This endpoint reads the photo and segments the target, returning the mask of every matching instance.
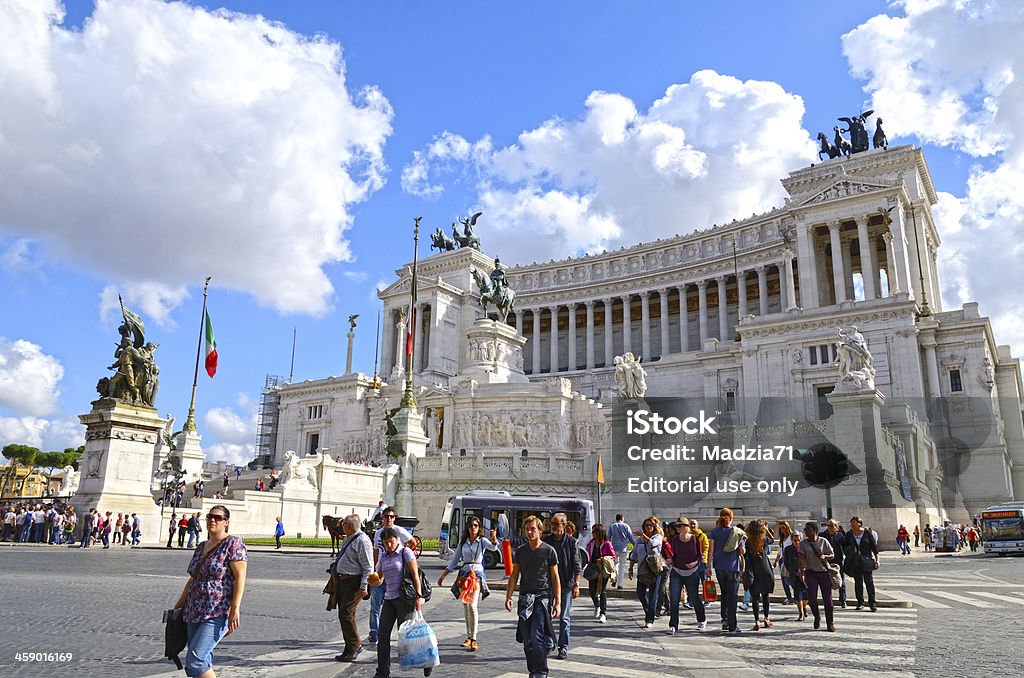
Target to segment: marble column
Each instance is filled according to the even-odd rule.
[[[888,290],[887,296],[892,297],[900,291],[901,284],[898,278],[898,267],[895,262],[894,247],[892,233],[886,232],[882,236],[886,249],[886,266]]]
[[[747,285],[746,284],[746,271],[739,271],[736,279],[738,292],[737,325],[739,324],[740,319],[748,313]]]
[[[759,316],[765,316],[769,313],[768,299],[767,276],[766,265],[758,265],[756,269],[758,278],[759,312]]]
[[[940,378],[936,354],[936,345],[933,339],[931,342],[922,344],[925,352],[926,364],[928,379],[928,395],[932,398],[939,398],[941,394],[939,383]]]
[[[623,307],[623,354],[632,351],[631,340],[631,308],[630,295],[621,296]]]
[[[648,361],[651,359],[650,323],[650,316],[649,291],[643,291],[640,293],[641,301],[641,350],[643,360]]]
[[[907,293],[913,298],[913,287],[911,279],[910,266],[908,258],[907,241],[905,237],[906,229],[906,220],[902,210],[897,210],[898,213],[889,225],[890,232],[893,236],[893,251],[897,269],[896,279],[899,283],[899,292]]]
[[[871,300],[879,297],[875,286],[877,278],[876,264],[874,258],[874,247],[868,231],[868,221],[866,217],[856,217],[860,255],[860,262],[865,300]]]
[[[852,236],[845,239],[841,238],[842,258],[843,267],[845,274],[845,287],[847,300],[852,301],[856,300],[856,295],[853,280],[852,240]]]
[[[787,311],[797,309],[795,281],[793,262],[794,255],[792,251],[787,251],[785,257],[784,265],[785,271],[785,283],[786,302],[785,307]]]
[[[729,339],[728,328],[727,295],[727,284],[725,276],[716,276],[718,299],[719,341],[725,341]]]
[[[404,371],[405,346],[406,342],[406,322],[399,313],[399,319],[395,325],[396,331],[395,360],[391,370],[400,372]]]
[[[839,304],[847,300],[846,293],[846,273],[840,234],[840,221],[831,221],[828,224],[832,257],[834,296],[834,303]]]
[[[707,290],[707,280],[702,280],[697,282],[699,307],[699,326],[700,346],[699,350],[703,350],[704,341],[708,338],[708,327]]]
[[[533,318],[532,339],[532,370],[531,374],[535,375],[540,374],[541,369],[540,356],[540,343],[541,336],[540,332],[541,318],[541,308],[531,309]]]
[[[422,317],[428,305],[423,303],[417,305],[414,317],[414,350],[413,361],[414,359],[413,374],[421,372],[423,341],[423,328]]]
[[[668,311],[669,307],[668,290],[664,288],[658,289],[659,299],[660,323],[660,344],[659,356],[666,356],[669,352],[669,316]]]
[[[592,370],[595,366],[595,337],[594,306],[595,302],[592,300],[585,301],[586,311],[586,370]]]
[[[559,365],[558,342],[558,306],[553,306],[549,308],[551,316],[550,339],[550,360],[549,371],[552,375],[558,372]]]
[[[604,310],[604,366],[607,367],[612,365],[614,355],[613,344],[613,301],[610,297],[602,299]]]
[[[577,369],[576,352],[576,303],[567,303],[568,311],[568,371],[573,371]]]
[[[689,332],[688,323],[688,308],[687,293],[688,285],[685,284],[678,287],[679,299],[679,321],[680,343],[680,352],[685,352],[689,351],[689,340],[688,336]]]
[[[523,311],[516,311],[515,318],[515,326],[517,334],[521,336],[523,329]]]
[[[817,266],[817,251],[815,245],[814,227],[797,227],[797,252],[799,263],[798,271],[800,286],[800,305],[804,308],[815,308],[819,306]]]

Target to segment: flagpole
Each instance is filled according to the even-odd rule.
[[[186,421],[182,430],[189,432],[196,432],[195,415],[195,402],[197,386],[198,371],[198,367],[204,339],[205,329],[205,319],[208,288],[211,277],[206,277],[203,290],[203,301],[201,319],[195,366],[190,405]]]
[[[377,318],[377,322],[375,346],[374,373],[373,374],[372,388],[377,389],[379,388],[378,375],[378,367],[380,344],[380,337],[381,315],[380,311],[378,309]]]
[[[412,338],[407,350],[407,364],[405,390],[401,402],[401,407],[415,411],[417,407],[413,391],[413,382],[412,378],[415,337],[415,325],[417,296],[418,240],[419,225],[422,217],[416,217],[414,231],[414,253],[410,294],[410,331]]]

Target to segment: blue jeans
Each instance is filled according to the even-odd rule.
[[[791,583],[792,579],[788,576],[780,576],[786,601],[790,601],[794,600],[791,588]]]
[[[188,643],[184,669],[187,676],[192,678],[199,676],[212,668],[213,662],[213,650],[228,631],[228,617],[221,617],[194,623],[190,622],[186,624],[187,628]]]
[[[33,526],[33,534],[32,541],[35,543],[42,543],[43,541],[44,523],[34,523]]]
[[[901,552],[905,555],[909,554],[911,550],[910,549],[908,540],[898,540],[898,544]]]
[[[21,535],[20,533],[19,542],[24,543],[28,543],[31,530],[31,523],[22,526]]]
[[[678,629],[679,625],[679,611],[681,592],[684,586],[687,593],[687,600],[692,603],[698,622],[706,622],[706,617],[704,605],[702,601],[700,589],[702,580],[701,575],[697,572],[685,577],[672,570],[670,574],[670,594],[669,607],[670,615],[669,626]]]
[[[545,633],[545,614],[543,607],[547,605],[547,598],[539,596],[534,605],[531,617],[529,619],[529,628],[528,633],[523,639],[524,652],[526,657],[528,670],[532,676],[537,673],[548,675],[548,669],[547,655],[550,649],[550,638]],[[525,603],[524,596],[521,595],[518,602],[518,610],[522,613]]]
[[[557,648],[568,650],[570,639],[570,634],[571,614],[573,601],[572,594],[572,588],[567,585],[561,592],[559,625],[558,634]]]
[[[382,582],[379,586],[371,587],[369,591],[370,599],[369,634],[367,640],[372,643],[378,641],[378,631],[381,609],[386,592],[386,584]]]
[[[738,625],[736,616],[737,612],[739,581],[739,572],[725,572],[720,570],[716,570],[720,591],[721,612],[722,622],[730,630],[737,629]]]
[[[92,534],[92,530],[83,530],[82,540],[80,548],[89,548],[89,543],[91,539]]]
[[[659,574],[651,584],[644,584],[638,580],[637,589],[637,594],[644,611],[646,623],[653,623],[656,617],[657,601],[661,586],[661,582],[663,574]]]

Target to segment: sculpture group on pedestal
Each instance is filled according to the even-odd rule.
[[[442,252],[452,251],[459,247],[466,247],[480,251],[480,239],[475,234],[473,229],[482,212],[478,212],[467,218],[459,218],[459,222],[464,226],[461,234],[456,225],[452,223],[452,237],[448,237],[440,227],[430,234],[431,242],[430,249],[437,249]]]
[[[284,456],[284,464],[279,479],[279,486],[284,489],[292,489],[317,490],[318,486],[316,471],[314,466],[302,462],[294,451],[288,450]]]
[[[476,269],[472,269],[472,275],[481,292],[480,297],[481,306],[486,314],[488,304],[494,304],[503,322],[505,322],[509,313],[514,311],[514,304],[516,296],[515,291],[509,287],[500,260],[496,258],[494,268],[488,277]]]
[[[623,355],[614,357],[613,361],[615,378],[619,395],[624,399],[638,399],[643,398],[647,390],[646,379],[647,373],[640,364],[640,358],[634,356],[630,351]]]
[[[887,137],[882,128],[882,118],[877,118],[875,131],[870,143],[866,126],[867,118],[873,114],[873,110],[868,110],[851,117],[841,117],[836,119],[847,123],[847,129],[843,129],[838,125],[833,127],[834,135],[834,142],[830,142],[824,132],[819,132],[817,138],[820,144],[819,155],[819,161],[824,156],[830,159],[868,151],[872,144],[875,149],[882,148],[887,148]],[[842,135],[847,132],[850,136],[849,142]]]
[[[876,372],[873,366],[873,358],[863,335],[858,330],[856,326],[852,326],[850,332],[846,333],[841,328],[838,332],[839,340],[836,345],[837,353],[836,365],[839,371],[839,378],[836,383],[836,390],[869,389],[875,389],[875,376]]]
[[[114,353],[115,362],[107,368],[115,372],[113,376],[100,378],[96,388],[102,398],[110,398],[134,404],[139,404],[153,407],[159,384],[159,369],[156,364],[154,354],[159,345],[145,340],[145,330],[143,322],[139,316],[122,306],[123,322],[118,329],[121,338]]]

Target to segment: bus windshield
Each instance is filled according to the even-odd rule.
[[[981,519],[983,541],[1024,540],[1024,519],[1019,515],[1010,517],[988,518]]]

